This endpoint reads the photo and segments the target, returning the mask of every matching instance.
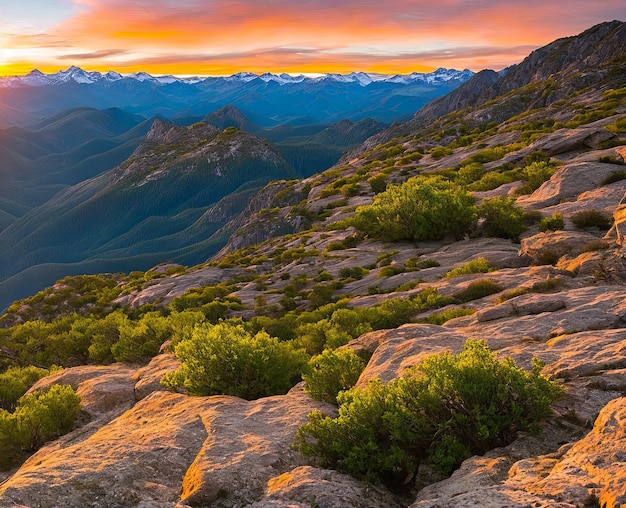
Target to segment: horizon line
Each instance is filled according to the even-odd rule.
[[[252,71],[241,70],[230,74],[177,74],[171,73],[159,74],[153,74],[147,71],[121,72],[111,69],[105,71],[95,70],[89,70],[76,65],[71,65],[66,68],[60,68],[53,72],[45,72],[36,67],[23,74],[0,74],[0,79],[5,79],[26,77],[34,72],[38,72],[47,76],[69,71],[73,68],[79,69],[88,73],[98,73],[103,76],[109,73],[113,73],[118,74],[124,77],[128,77],[139,74],[146,74],[155,78],[171,77],[185,79],[231,77],[242,74],[254,75],[258,77],[268,74],[279,77],[282,75],[287,75],[291,77],[298,77],[313,78],[331,75],[347,76],[353,74],[364,74],[370,76],[408,76],[414,74],[431,74],[441,69],[462,72],[468,71],[475,73],[477,72],[467,68],[463,69],[450,68],[441,66],[429,71],[420,71],[418,70],[406,73],[392,73],[372,72],[361,70],[354,70],[347,72],[303,72],[295,73],[275,71],[266,71],[261,73]]]

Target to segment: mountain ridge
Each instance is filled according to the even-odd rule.
[[[468,79],[473,72],[442,69],[429,74],[415,73],[405,76],[385,76],[361,73],[324,75],[319,77],[301,77],[287,79],[286,75],[240,73],[229,77],[179,78],[171,76],[156,78],[146,73],[137,73],[130,75],[90,73],[76,67],[47,76],[35,70],[26,76],[0,78],[0,88],[3,92],[0,107],[9,114],[3,121],[5,125],[26,126],[35,117],[43,118],[67,109],[85,106],[100,109],[117,107],[145,117],[162,116],[174,121],[190,118],[200,119],[224,106],[233,105],[245,112],[250,121],[266,128],[286,123],[331,123],[347,118],[358,120],[370,116],[386,123],[412,113],[431,99],[446,93]],[[20,121],[17,111],[24,113],[24,119]]]

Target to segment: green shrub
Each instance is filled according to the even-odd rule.
[[[608,230],[612,225],[612,217],[600,211],[593,209],[582,210],[573,214],[570,219],[576,227],[580,229],[589,228],[597,228],[601,230]]]
[[[467,164],[463,165],[458,171],[456,177],[456,182],[461,185],[465,185],[466,186],[481,179],[485,173],[485,169],[482,163],[478,162],[474,162]]]
[[[510,174],[498,172],[499,171],[488,171],[480,179],[468,185],[467,189],[471,191],[486,191],[495,189],[501,185],[509,183],[513,181],[513,179]]]
[[[289,343],[281,342],[264,332],[258,332],[255,336],[248,332],[240,325],[235,325],[224,322],[216,325],[202,325],[195,328],[190,338],[177,343],[174,352],[182,364],[177,371],[166,374],[162,380],[162,385],[174,390],[184,390],[193,395],[207,395],[226,394],[238,396],[249,400],[271,395],[286,393],[299,379],[308,357],[303,350],[297,350]]]
[[[451,309],[447,309],[443,311],[433,313],[426,318],[419,319],[418,322],[438,325],[442,325],[446,322],[452,319],[473,314],[476,312],[476,309],[468,308],[453,308]]]
[[[392,264],[381,268],[377,274],[377,278],[390,277],[404,272],[404,268],[396,264]]]
[[[481,204],[478,210],[478,215],[484,219],[483,228],[483,232],[488,236],[517,240],[520,234],[526,230],[526,226],[523,223],[524,210],[515,204],[515,199],[504,196],[500,196],[492,199],[485,199]]]
[[[349,278],[359,280],[369,273],[369,270],[359,266],[352,267],[342,267],[339,271],[339,276],[342,278]]]
[[[521,172],[525,184],[517,190],[517,194],[529,194],[540,187],[544,182],[550,179],[556,168],[556,164],[549,162],[540,161],[536,162],[533,162],[523,168]]]
[[[399,297],[386,300],[380,304],[363,310],[363,317],[371,326],[374,330],[395,328],[408,322],[413,315],[421,308],[417,303],[409,299]]]
[[[164,317],[157,312],[153,312],[145,315],[136,323],[126,322],[122,324],[119,330],[119,338],[117,342],[111,346],[111,352],[115,360],[119,362],[146,362],[158,353],[161,345],[171,337],[172,331],[168,318]]]
[[[618,171],[611,172],[607,178],[602,182],[601,186],[607,185],[626,179],[626,171],[622,170],[618,170]]]
[[[439,177],[418,177],[410,179],[400,185],[389,185],[386,191],[375,196],[373,204],[357,208],[353,223],[356,228],[371,236],[389,241],[394,241],[406,239],[417,241],[438,240],[451,236],[458,239],[467,233],[476,216],[476,210],[473,197],[461,187]]]
[[[538,227],[541,232],[553,231],[562,230],[564,226],[564,223],[562,214],[555,212],[550,218],[546,217],[542,219],[539,223]]]
[[[372,380],[365,389],[353,388],[338,395],[338,417],[333,418],[316,411],[309,415],[309,422],[298,429],[294,447],[307,456],[316,456],[323,467],[332,467],[356,476],[371,480],[378,479],[389,485],[401,485],[414,475],[421,461],[425,460],[447,475],[471,454],[482,454],[492,448],[509,444],[520,430],[534,431],[538,420],[550,413],[550,403],[561,394],[560,388],[540,374],[542,364],[533,360],[533,372],[518,369],[511,359],[499,360],[483,341],[468,340],[462,352],[455,356],[448,352],[429,356],[414,368],[408,370],[402,377],[384,385],[378,380]]]
[[[536,210],[532,210],[524,213],[522,217],[522,221],[525,226],[532,226],[538,224],[542,220],[543,216],[540,211]]]
[[[502,291],[504,288],[492,279],[481,279],[472,282],[464,289],[455,293],[453,297],[464,303],[488,296]]]
[[[502,158],[508,151],[506,147],[500,146],[497,146],[485,149],[472,155],[461,163],[486,163],[498,160]]]
[[[4,372],[0,374],[0,408],[9,411],[13,411],[17,402],[36,381],[50,374],[50,370],[31,366],[26,367],[11,367]]]
[[[435,267],[439,267],[440,263],[434,259],[430,258],[428,258],[417,262],[416,267],[420,269],[425,269]]]
[[[24,396],[19,399],[13,413],[0,409],[0,448],[2,452],[0,456],[0,469],[10,468],[23,457],[25,453],[33,452],[47,442],[71,431],[80,410],[80,398],[69,385],[53,385],[46,391],[37,391]]]
[[[456,267],[445,274],[444,277],[448,279],[461,276],[463,275],[481,273],[486,273],[496,270],[485,258],[481,257],[470,261],[460,266]]]
[[[367,180],[372,190],[376,194],[386,191],[387,185],[386,176],[383,174],[379,174],[373,177],[372,177]]]
[[[365,367],[365,362],[351,349],[347,348],[339,350],[326,350],[321,354],[309,360],[309,371],[302,376],[306,383],[305,390],[315,399],[325,401],[333,404],[337,403],[337,395],[342,391],[353,387]]]
[[[451,148],[443,146],[437,146],[430,150],[430,153],[433,159],[438,160],[453,153],[453,151]]]

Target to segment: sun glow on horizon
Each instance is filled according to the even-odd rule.
[[[487,68],[498,70],[520,61],[531,51],[560,37],[575,35],[597,23],[626,17],[623,0],[607,0],[600,5],[581,0],[496,0],[487,8],[466,0],[391,0],[384,2],[346,0],[339,5],[333,0],[297,3],[292,0],[202,0],[65,0],[46,2],[39,0],[20,0],[3,9],[0,25],[0,76],[25,75],[33,69],[49,74],[75,65],[90,71],[128,73],[144,71],[153,75],[222,76],[242,72],[303,74],[347,73],[357,71],[385,74],[405,74],[430,71],[442,67],[477,71]],[[553,23],[557,14],[560,23]]]

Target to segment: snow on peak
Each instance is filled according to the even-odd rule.
[[[260,75],[249,72],[240,72],[228,77],[216,78],[195,77],[187,78],[181,78],[171,75],[160,76],[156,77],[146,72],[139,72],[131,74],[125,76],[113,71],[102,74],[98,72],[89,72],[75,66],[71,66],[54,74],[45,74],[36,69],[24,76],[19,76],[0,78],[0,87],[26,86],[42,86],[72,82],[82,84],[92,84],[100,82],[113,82],[125,79],[131,79],[141,82],[145,82],[160,86],[174,83],[197,84],[209,79],[231,82],[247,83],[259,79],[265,83],[274,82],[280,85],[308,82],[333,81],[339,83],[354,83],[364,87],[377,83],[387,83],[403,85],[408,85],[417,82],[421,82],[433,85],[447,84],[450,80],[463,82],[469,79],[474,73],[467,69],[460,71],[453,69],[440,68],[430,73],[415,72],[404,75],[387,75],[363,72],[352,72],[348,74],[331,73],[315,77],[309,77],[302,75],[293,76],[286,73],[274,74],[267,72]]]

